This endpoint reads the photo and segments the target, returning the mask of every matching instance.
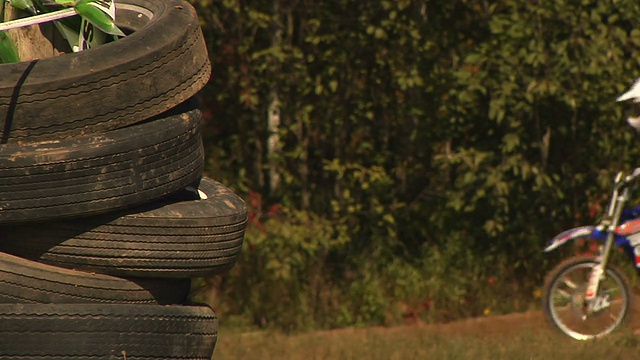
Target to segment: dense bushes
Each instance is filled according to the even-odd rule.
[[[566,227],[594,220],[588,209],[598,206],[615,170],[637,166],[636,136],[624,123],[621,107],[613,101],[640,73],[636,50],[640,45],[640,30],[636,30],[640,9],[633,1],[524,2],[513,0],[490,2],[458,0],[445,3],[425,0],[379,1],[219,1],[193,0],[201,14],[215,73],[203,95],[208,124],[208,171],[252,201],[253,220],[239,266],[220,282],[210,281],[211,296],[217,296],[223,321],[237,316],[242,322],[291,329],[399,322],[403,316],[436,321],[486,313],[528,309],[536,303],[536,289],[550,260],[540,252],[546,239]]]

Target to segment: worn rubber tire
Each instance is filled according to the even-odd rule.
[[[134,31],[120,40],[81,52],[26,62],[0,65],[0,142],[5,143],[50,140],[72,135],[88,134],[110,130],[136,123],[159,114],[185,101],[199,91],[207,83],[211,71],[206,46],[195,10],[188,2],[180,0],[116,0],[117,15],[115,23],[128,32]]]
[[[0,304],[0,359],[60,360],[105,359],[135,360],[146,359],[177,359],[210,360],[217,342],[218,320],[211,308],[204,306],[105,305],[77,304]]]
[[[234,265],[241,251],[247,220],[247,209],[243,200],[225,186],[209,178],[202,178],[198,192],[185,190],[171,197],[129,211],[86,218],[42,223],[36,225],[6,226],[0,229],[0,251],[57,266],[120,276],[170,278],[192,278],[198,276],[218,274],[226,271]]]
[[[203,173],[204,156],[199,125],[201,117],[200,111],[193,104],[185,105],[184,113],[166,115],[143,123],[101,134],[48,142],[25,144],[6,144],[0,147],[0,223],[20,222],[75,217],[107,212],[150,201],[170,194],[198,181]]]
[[[181,280],[131,279],[126,279],[105,275],[55,267],[0,252],[0,303],[111,303],[134,304],[174,304],[184,302],[189,293],[190,281]]]

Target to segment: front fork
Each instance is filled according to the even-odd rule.
[[[602,251],[599,257],[599,262],[592,268],[585,294],[586,306],[586,316],[601,309],[602,305],[598,295],[599,284],[603,277],[604,272],[608,263],[611,250],[614,244],[614,230],[618,227],[624,205],[629,197],[629,191],[626,186],[620,195],[615,189],[609,208],[607,219],[600,224],[607,232],[607,237]]]

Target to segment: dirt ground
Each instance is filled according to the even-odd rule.
[[[461,320],[448,323],[432,324],[415,323],[403,326],[391,327],[367,328],[375,332],[386,333],[395,331],[400,332],[406,331],[409,328],[418,328],[426,330],[432,330],[440,334],[449,334],[453,336],[485,335],[509,335],[515,332],[545,328],[551,329],[552,327],[546,320],[541,311],[531,311],[523,313],[515,313],[503,315],[495,315]],[[633,310],[628,319],[628,327],[635,330],[636,334],[640,334],[640,295],[635,294],[633,305]],[[326,331],[337,336],[341,334],[360,331],[357,329],[339,329],[337,330]]]
[[[407,331],[407,328],[418,328],[426,330],[432,330],[440,334],[449,334],[453,336],[457,335],[464,336],[481,334],[482,336],[491,335],[508,335],[517,330],[536,329],[536,328],[549,326],[546,322],[541,311],[533,311],[524,313],[517,313],[502,315],[495,315],[484,317],[472,318],[448,323],[430,324],[417,323],[402,326],[388,327],[366,328],[370,331],[383,333]],[[330,330],[326,332],[338,336],[347,333],[360,331],[355,329],[344,329]],[[640,327],[640,322],[637,323],[638,327]]]
[[[288,335],[276,332],[260,331],[241,333],[229,333],[221,331],[214,359],[223,360],[279,359],[304,360],[354,360],[375,358],[389,360],[435,358],[446,360],[461,359],[486,360],[493,359],[521,359],[536,360],[559,358],[593,360],[605,358],[612,359],[636,359],[640,348],[640,311],[635,310],[627,329],[601,341],[587,342],[572,341],[548,324],[541,311],[486,316],[447,323],[435,324],[413,323],[400,326],[338,329]]]

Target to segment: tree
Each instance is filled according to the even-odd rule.
[[[313,1],[200,1],[195,1],[205,27],[215,74],[203,96],[207,119],[209,173],[246,195],[258,193],[262,199],[254,208],[255,224],[269,224],[284,233],[287,225],[298,230],[301,213],[335,230],[334,246],[317,257],[324,259],[320,274],[326,290],[346,306],[344,322],[379,321],[398,297],[414,302],[433,301],[428,313],[436,317],[482,314],[482,303],[474,307],[463,301],[486,297],[486,278],[497,276],[504,280],[490,290],[520,294],[504,310],[526,308],[547,262],[540,250],[551,235],[595,216],[589,210],[599,203],[614,171],[635,166],[634,133],[625,128],[621,106],[613,101],[640,72],[634,50],[640,43],[640,32],[634,28],[640,8],[632,1],[477,1],[389,0],[366,2],[349,0]],[[272,235],[283,246],[305,243],[298,231],[288,231],[292,238]],[[258,275],[269,254],[262,251],[262,260],[240,265]],[[257,227],[246,237],[249,244],[264,231]],[[265,216],[274,205],[287,210],[279,215]],[[308,286],[302,288],[300,298],[312,296]],[[344,290],[337,295],[328,289],[334,285]],[[309,284],[302,276],[290,281]]]

